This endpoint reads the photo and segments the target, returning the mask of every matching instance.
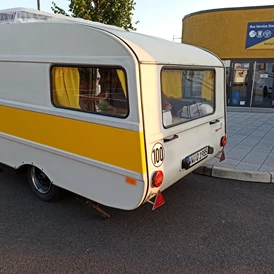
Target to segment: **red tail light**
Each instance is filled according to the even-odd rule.
[[[160,187],[163,182],[164,176],[163,172],[161,171],[156,171],[153,176],[152,181],[153,186],[156,187]]]
[[[227,137],[225,136],[224,135],[221,139],[221,146],[224,147],[226,146],[227,142]]]

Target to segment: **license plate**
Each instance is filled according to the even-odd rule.
[[[202,149],[197,152],[196,152],[189,156],[191,162],[190,167],[196,164],[204,159],[208,157],[208,147],[206,147]]]

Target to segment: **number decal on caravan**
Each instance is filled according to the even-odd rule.
[[[152,158],[152,162],[155,167],[158,167],[162,165],[164,158],[164,148],[161,143],[156,143],[153,147],[151,156]]]

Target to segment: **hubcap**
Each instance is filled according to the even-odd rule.
[[[44,172],[43,172],[37,168],[33,166],[31,169],[31,179],[33,184],[37,190],[38,191],[42,194],[47,194],[50,190],[52,185],[51,182]]]

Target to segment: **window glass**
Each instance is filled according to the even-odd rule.
[[[214,113],[215,101],[215,74],[213,70],[195,70],[183,69],[185,70],[177,69],[163,69],[161,73],[161,85],[162,103],[163,123],[165,127],[187,122],[194,119]]]
[[[52,72],[52,99],[55,106],[60,107],[68,108],[76,110],[117,116],[122,117],[127,116],[128,111],[127,88],[125,74],[123,70],[114,68],[78,67],[53,67]]]
[[[273,106],[272,91],[274,83],[273,64],[274,63],[261,63],[255,62],[253,75],[254,75],[253,79],[254,79],[253,83],[252,98],[251,96],[252,104],[250,104],[254,107],[269,107]]]

